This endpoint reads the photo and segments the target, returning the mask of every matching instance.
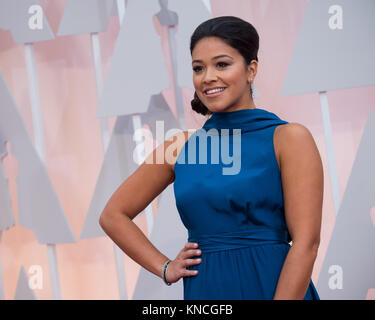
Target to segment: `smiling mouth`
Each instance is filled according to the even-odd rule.
[[[204,91],[204,94],[209,97],[214,96],[220,95],[225,89],[223,86],[222,88],[218,88],[210,90],[208,90]]]

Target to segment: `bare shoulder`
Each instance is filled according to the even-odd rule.
[[[174,167],[178,156],[182,148],[191,135],[193,134],[195,130],[187,130],[185,131],[181,131],[175,134],[165,141],[164,148],[166,162],[170,165],[173,171],[174,171]]]
[[[173,134],[167,138],[160,144],[151,152],[149,154],[146,158],[144,162],[148,164],[156,164],[160,165],[163,164],[163,166],[174,174],[174,166],[178,157],[179,153],[186,142],[195,130],[189,129],[186,131],[178,131],[177,133]]]
[[[279,125],[275,130],[275,139],[278,139],[278,142],[287,144],[288,146],[288,139],[299,140],[309,140],[313,138],[311,133],[308,128],[303,125],[299,123],[292,122],[283,125]]]
[[[301,124],[299,123],[292,122],[277,126],[275,130],[275,141],[277,138],[277,142],[281,143],[286,142],[285,140],[289,138],[295,139],[296,138],[303,139],[307,139],[312,136],[308,128]]]
[[[320,231],[324,185],[324,176],[323,167],[319,151],[312,135],[306,127],[298,123],[288,123],[277,128],[277,133],[274,137],[278,144],[281,168],[280,166],[284,204],[287,226],[293,241],[293,246],[300,242],[302,247],[306,248],[312,252],[317,252],[320,239]]]
[[[288,161],[288,159],[292,157],[296,159],[300,156],[307,155],[318,154],[318,150],[313,137],[311,133],[308,128],[301,124],[292,122],[282,125],[280,125],[275,129],[274,138],[276,153],[278,157],[280,167],[282,166],[282,162]]]

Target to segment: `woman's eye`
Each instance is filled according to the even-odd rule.
[[[228,63],[224,62],[218,62],[217,65],[218,67],[223,68],[229,65]],[[197,73],[198,72],[202,70],[202,66],[195,66],[197,67],[193,67],[193,71]]]
[[[228,63],[224,62],[218,62],[217,65],[221,67],[225,67],[229,65]]]
[[[199,66],[197,66],[193,68],[194,73],[195,72],[199,72],[201,69],[201,67]]]

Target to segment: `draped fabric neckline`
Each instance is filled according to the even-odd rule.
[[[233,133],[232,129],[241,129],[241,133],[246,132],[260,130],[272,126],[287,123],[282,120],[275,114],[271,112],[264,109],[258,108],[254,108],[252,109],[243,109],[227,112],[213,112],[210,118],[203,125],[202,129],[206,130],[215,129],[230,129],[228,133]]]

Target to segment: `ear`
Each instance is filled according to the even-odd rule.
[[[248,81],[249,83],[253,81],[257,73],[258,62],[256,60],[252,60],[250,64],[249,64],[247,68],[248,70],[249,75],[248,76]]]

